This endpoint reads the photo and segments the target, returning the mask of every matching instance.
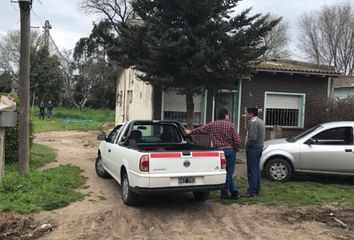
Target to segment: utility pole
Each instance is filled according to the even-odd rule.
[[[50,32],[49,32],[52,27],[49,22],[49,20],[46,20],[44,26],[43,25],[44,31],[44,46],[49,52],[49,44]]]
[[[29,89],[30,81],[30,12],[32,4],[32,0],[19,0],[20,13],[21,33],[20,67],[19,80],[19,129],[18,133],[19,149],[19,172],[21,176],[28,175],[29,171],[29,111],[30,107],[29,103],[30,93]]]

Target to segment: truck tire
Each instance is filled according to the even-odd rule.
[[[270,160],[267,164],[265,168],[265,173],[264,173],[267,178],[273,181],[286,181],[291,178],[293,170],[291,165],[287,160],[280,158],[275,158]]]
[[[100,177],[106,179],[111,178],[110,174],[104,169],[101,156],[102,155],[98,155],[96,159],[95,166],[96,174]]]
[[[206,201],[209,197],[209,193],[211,192],[207,191],[196,191],[198,192],[193,192],[194,199],[197,201],[201,202]]]
[[[137,194],[132,191],[130,186],[128,176],[125,172],[122,178],[122,197],[124,204],[128,205],[133,206],[137,204],[137,200],[138,198]]]

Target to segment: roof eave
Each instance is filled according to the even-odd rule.
[[[337,73],[321,73],[311,72],[293,71],[280,70],[260,69],[256,69],[256,72],[261,72],[278,73],[294,74],[309,75],[313,75],[322,76],[327,77],[325,76],[334,77],[338,77],[341,75]]]

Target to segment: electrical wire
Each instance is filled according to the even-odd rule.
[[[41,26],[43,26],[43,22],[41,18],[39,16],[34,10],[33,8],[32,11],[32,12],[35,17],[40,21]]]

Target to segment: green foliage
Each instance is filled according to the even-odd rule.
[[[144,73],[138,77],[154,86],[165,88],[173,87],[181,88],[181,92],[187,96],[187,118],[193,116],[193,95],[204,89],[233,89],[240,78],[249,72],[249,62],[256,59],[265,52],[266,47],[259,47],[262,39],[281,19],[269,20],[269,15],[263,16],[259,14],[249,17],[250,9],[245,10],[239,14],[231,16],[232,10],[240,0],[223,1],[207,0],[158,0],[152,1],[138,0],[133,2],[133,7],[141,21],[135,24],[127,24],[123,23],[119,25],[120,35],[110,49],[109,53],[110,59],[115,60],[125,67],[132,67]]]
[[[0,92],[9,92],[11,91],[11,87],[12,77],[10,73],[9,75],[9,73],[5,71],[5,72],[0,75]]]
[[[55,157],[55,152],[51,149],[47,147],[35,144],[31,149],[31,157],[30,166],[31,170],[29,175],[25,177],[20,177],[15,164],[7,165],[5,173],[6,172],[4,180],[0,184],[0,211],[13,211],[23,213],[37,212],[41,210],[49,210],[66,206],[71,202],[79,200],[83,198],[82,194],[73,190],[85,184],[85,179],[81,174],[82,171],[77,167],[70,166],[68,165],[42,171],[37,170],[34,168],[41,166],[45,163],[53,161]]]
[[[260,196],[255,198],[240,198],[236,203],[243,204],[256,204],[277,205],[282,204],[305,205],[317,205],[329,203],[350,203],[354,197],[353,177],[323,176],[312,175],[308,176],[299,175],[294,180],[287,182],[275,182],[263,179],[262,184],[262,192]],[[241,193],[246,192],[247,186],[247,180],[243,178],[236,180]],[[212,199],[219,200],[219,196],[217,192],[212,193]],[[233,200],[227,200],[226,203],[233,203]]]
[[[96,109],[86,108],[79,110],[72,108],[65,108],[59,107],[54,109],[54,120],[39,120],[39,109],[35,108],[32,114],[32,121],[34,132],[58,131],[63,130],[79,130],[84,131],[101,130],[103,123],[114,124],[115,112],[107,109]],[[94,122],[82,123],[66,123],[62,122],[62,119],[87,120],[94,120]]]
[[[115,95],[116,81],[117,77],[122,70],[115,62],[109,61],[106,55],[106,46],[105,39],[107,41],[113,37],[109,23],[105,21],[103,21],[93,25],[92,32],[89,37],[81,38],[76,44],[73,56],[75,61],[75,65],[80,72],[80,76],[76,77],[74,82],[75,88],[74,100],[81,106],[83,102],[88,106],[98,108],[106,107],[113,109],[115,106]]]
[[[5,162],[6,164],[16,162],[18,158],[18,123],[17,126],[12,128],[6,128],[5,131]]]
[[[17,123],[15,127],[7,128],[5,130],[5,162],[6,164],[10,163],[17,162],[18,156],[18,126],[19,120],[17,115]],[[32,129],[32,125],[30,125],[30,146],[32,145],[33,139]],[[8,93],[0,93],[0,97],[2,95],[8,96]],[[17,100],[17,110],[19,107],[19,103]],[[18,116],[18,111],[17,114]]]
[[[248,18],[249,9],[234,17],[230,16],[231,9],[236,6],[238,0],[226,1],[204,0],[206,1],[178,0],[166,1],[162,0],[150,1],[138,0],[133,3],[134,9],[142,20],[143,24],[125,25],[120,26],[121,34],[118,40],[119,46],[116,52],[111,52],[111,57],[126,67],[132,66],[145,73],[141,79],[150,83],[164,87],[179,87],[189,91],[197,92],[201,89],[227,88],[234,87],[235,82],[248,71],[248,62],[255,59],[266,50],[259,47],[262,37],[276,25],[280,20],[268,21],[268,16],[255,15]]]
[[[44,47],[37,50],[33,50],[31,53],[31,74],[30,78],[31,84],[31,93],[35,93],[38,98],[45,101],[50,100],[56,104],[59,102],[60,96],[63,91],[60,90],[63,88],[63,80],[62,73],[60,69],[60,64],[59,59],[55,56],[50,56],[48,50]]]

